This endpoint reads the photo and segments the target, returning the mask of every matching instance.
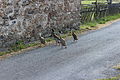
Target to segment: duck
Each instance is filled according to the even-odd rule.
[[[72,36],[74,41],[77,41],[78,39],[77,35],[72,31]]]
[[[61,36],[60,38],[60,43],[62,48],[67,48],[66,42]]]
[[[39,33],[39,38],[41,43],[45,45],[46,43],[45,38],[41,36],[41,33]]]
[[[55,33],[54,29],[50,30],[52,31],[51,34],[51,35],[54,39],[56,41],[56,45],[60,45],[60,36],[56,34]]]
[[[54,34],[53,35],[54,40],[55,38],[56,44],[56,45],[60,45],[60,39],[58,35]]]

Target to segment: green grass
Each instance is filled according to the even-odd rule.
[[[96,1],[82,1],[81,4],[93,4],[91,3]]]
[[[120,76],[116,76],[118,77],[114,77],[106,79],[97,79],[100,80],[119,80],[120,78]]]
[[[86,29],[90,27],[87,25],[81,25],[80,28],[82,29]]]
[[[38,45],[38,43],[32,43],[26,44],[22,41],[17,41],[19,42],[15,42],[17,43],[11,47],[10,51],[15,52],[26,48]]]
[[[90,0],[84,1],[86,0],[82,1],[81,0],[81,4],[93,4],[91,3],[96,2],[96,0]],[[107,1],[105,0],[98,0],[98,2],[102,2],[103,3]]]
[[[15,52],[19,51],[23,49],[25,49],[29,47],[32,47],[40,44],[36,43],[33,43],[25,44],[21,41],[17,41],[19,42],[16,42],[16,44],[10,47],[12,48],[8,49],[10,50],[5,52],[0,52],[0,56],[7,55],[5,54],[10,54],[11,52]]]
[[[24,41],[17,41],[15,45],[14,43],[13,47],[12,45],[10,50],[13,51],[15,51],[15,52],[20,50],[23,49],[27,48],[27,46],[22,42]]]
[[[0,56],[8,54],[8,52],[0,52]]]
[[[86,29],[91,29],[89,28],[94,27],[98,24],[104,24],[109,21],[115,20],[119,18],[120,18],[120,14],[115,14],[117,15],[109,16],[108,16],[101,18],[100,19],[89,22],[85,23],[80,26],[80,29],[83,29],[81,30]]]
[[[120,14],[118,14],[116,15],[104,17],[96,21],[100,24],[104,24],[109,21],[114,20],[120,18]]]
[[[80,30],[87,30],[85,29],[90,30],[92,28],[97,26],[98,22],[94,21],[89,22],[85,23],[80,26]]]
[[[38,43],[29,43],[31,44],[27,44],[26,47],[32,47],[38,45]]]
[[[17,41],[19,42],[15,42],[17,43],[12,46],[11,47],[9,50],[9,52],[5,53],[7,52],[2,52],[7,54],[8,54],[8,53],[20,51],[20,50],[25,49],[29,47],[32,47],[38,45],[38,43],[34,43],[24,44],[23,41]],[[0,56],[4,55],[5,54],[1,54]]]
[[[104,79],[96,79],[99,80],[120,80],[120,75],[118,75],[118,76],[110,78]],[[120,65],[116,65],[118,66],[114,66],[113,69],[115,69],[120,70]]]
[[[45,38],[46,42],[50,42],[53,41],[53,38],[46,38],[46,40]]]
[[[96,2],[96,0],[84,0],[80,2],[83,4],[92,4],[92,2]],[[100,3],[104,3],[108,1],[106,0],[98,0],[98,4],[100,1]],[[120,3],[120,0],[113,0],[112,3]]]
[[[113,69],[120,70],[120,64],[119,64],[115,66],[113,66]]]
[[[65,34],[60,36],[63,38],[66,38],[67,36],[67,34]]]
[[[87,25],[91,27],[95,27],[98,23],[95,21],[94,21],[84,24]]]

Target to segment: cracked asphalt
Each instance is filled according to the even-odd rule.
[[[39,48],[31,51],[25,52],[26,53],[15,55],[17,56],[10,57],[1,61],[0,62],[0,80],[94,80],[102,78],[105,78],[119,74],[119,72],[117,72],[111,67],[113,66],[119,63],[120,63],[120,21],[118,21],[107,27],[94,31],[89,32],[83,35],[80,35],[79,38],[78,42],[76,43],[71,40],[68,40],[67,42],[68,48],[66,49],[62,49],[58,46],[51,45],[43,48]]]

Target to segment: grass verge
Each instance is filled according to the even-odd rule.
[[[96,0],[84,0],[80,2],[82,3],[80,4],[93,4],[91,3],[96,2]],[[103,1],[98,0],[98,2],[106,3],[105,2],[107,1],[105,0],[101,0]]]
[[[106,79],[97,79],[100,80],[119,80],[120,78],[120,74],[119,76]]]
[[[79,27],[82,29],[89,29],[94,27],[98,25],[96,24],[104,24],[109,21],[115,20],[119,18],[120,18],[120,14],[118,14],[111,16],[107,16],[94,21],[93,21],[86,23],[83,24]]]
[[[113,66],[113,69],[120,70],[120,64],[119,64],[115,66]]]
[[[12,46],[11,47],[8,51],[4,52],[0,52],[0,56],[1,56],[12,53],[12,52],[16,52],[21,50],[24,49],[35,46],[40,45],[39,43],[34,43],[24,44],[23,41],[17,41],[19,42],[15,42],[17,43]]]
[[[119,76],[106,79],[97,79],[100,80],[120,80],[120,74]],[[120,64],[119,64],[115,66],[113,66],[113,69],[120,70]]]

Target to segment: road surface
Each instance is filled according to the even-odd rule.
[[[90,32],[79,36],[79,39],[77,43],[72,42],[72,40],[68,40],[67,42],[68,48],[66,49],[61,49],[60,47],[52,45],[44,48],[41,48],[26,52],[22,54],[17,55],[4,60],[0,61],[0,80],[95,80],[99,78],[104,78],[116,75],[119,72],[116,72],[113,68],[112,70],[112,66],[117,64],[120,63],[120,21],[118,21],[109,26],[102,29]]]

